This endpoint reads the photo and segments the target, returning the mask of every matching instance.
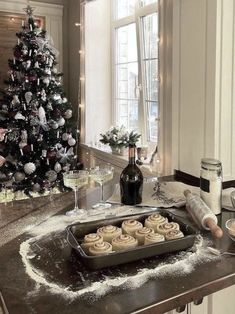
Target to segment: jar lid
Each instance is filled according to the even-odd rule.
[[[202,164],[217,166],[221,166],[221,161],[216,159],[210,158],[202,158],[201,161]]]

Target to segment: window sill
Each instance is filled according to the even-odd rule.
[[[80,147],[81,149],[86,151],[87,156],[89,153],[90,167],[96,166],[95,165],[95,160],[100,160],[106,163],[109,163],[113,165],[121,170],[125,168],[127,164],[128,160],[128,156],[126,155],[123,156],[119,155],[112,154],[112,152],[110,151],[104,150],[98,147],[80,143]],[[152,176],[153,174],[150,169],[149,164],[145,164],[141,166],[140,167],[140,168],[144,176]]]

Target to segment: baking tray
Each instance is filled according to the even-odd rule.
[[[76,223],[67,227],[67,240],[71,247],[75,249],[83,263],[89,268],[94,270],[126,263],[158,255],[184,250],[193,246],[197,232],[192,226],[186,224],[178,217],[164,209],[157,209],[159,210],[143,213],[145,214],[137,214],[126,216],[111,218],[112,219],[99,220],[83,223]],[[144,245],[123,251],[110,253],[105,255],[97,256],[89,256],[85,253],[80,245],[85,235],[87,234],[96,232],[98,228],[107,225],[112,225],[120,227],[123,221],[129,219],[135,219],[143,223],[146,218],[150,215],[159,212],[162,216],[167,217],[169,221],[177,222],[180,226],[180,230],[184,233],[184,238],[182,238],[166,241],[148,245]]]

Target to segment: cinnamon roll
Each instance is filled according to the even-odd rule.
[[[149,234],[154,234],[154,230],[152,228],[144,227],[140,229],[135,232],[135,237],[137,240],[139,245],[140,245],[144,244],[145,236]]]
[[[97,230],[97,234],[103,237],[103,240],[107,242],[111,243],[112,239],[122,234],[122,229],[112,225],[107,225],[102,227],[101,227]]]
[[[179,224],[174,222],[170,222],[162,224],[161,224],[157,226],[157,232],[164,235],[168,232],[174,230],[179,230],[180,228],[179,229]]]
[[[156,233],[157,231],[157,226],[160,224],[168,222],[168,219],[165,217],[164,217],[158,213],[156,213],[151,215],[145,219],[145,227],[152,228],[153,228]]]
[[[144,241],[144,245],[152,244],[155,243],[162,242],[166,239],[165,238],[162,234],[156,233],[151,233],[147,235],[146,234]]]
[[[168,231],[165,235],[166,240],[170,240],[177,239],[184,237],[184,235],[182,231],[178,230],[170,230],[172,231]]]
[[[143,226],[142,223],[136,220],[131,219],[123,221],[122,226],[122,227],[124,234],[128,234],[134,237],[135,236],[135,232],[140,229],[144,227]]]
[[[117,237],[112,240],[113,251],[118,251],[125,250],[136,247],[138,246],[138,242],[135,238],[130,235],[126,234],[123,234]]]
[[[89,252],[89,248],[95,244],[97,243],[101,243],[103,242],[103,238],[102,236],[95,233],[92,233],[85,235],[83,242],[82,244],[81,242],[81,246],[84,251],[84,252],[88,254]]]
[[[104,255],[112,252],[112,245],[110,243],[106,242],[101,242],[103,243],[96,243],[92,246],[89,249],[89,255],[93,256]]]

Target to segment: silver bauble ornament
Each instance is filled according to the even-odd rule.
[[[35,183],[32,188],[33,191],[35,192],[39,192],[41,189],[41,187],[39,183]]]
[[[29,175],[33,173],[34,171],[35,173],[36,168],[35,164],[31,162],[27,163],[24,165],[24,172]]]
[[[45,173],[47,174],[45,174],[49,182],[54,182],[57,178],[57,174],[54,170],[50,170]]]
[[[67,109],[64,114],[65,119],[70,119],[72,116],[72,110],[71,109]]]
[[[54,169],[58,174],[60,172],[62,168],[59,162],[56,162],[55,167],[54,165]]]
[[[63,133],[62,135],[62,139],[63,141],[67,141],[69,137],[69,134],[67,133]]]
[[[20,182],[24,180],[25,178],[25,173],[17,171],[14,175],[14,178],[16,182]]]
[[[43,79],[43,83],[46,84],[47,87],[50,83],[50,79],[46,77],[46,78]]]
[[[71,137],[68,141],[68,143],[70,146],[74,146],[76,144],[76,140],[75,139]]]
[[[33,92],[28,91],[30,92],[26,92],[24,96],[25,96],[26,103],[29,104],[32,99],[33,94],[31,93]]]
[[[62,116],[58,121],[59,122],[57,122],[59,127],[63,126],[65,124],[65,120]]]

